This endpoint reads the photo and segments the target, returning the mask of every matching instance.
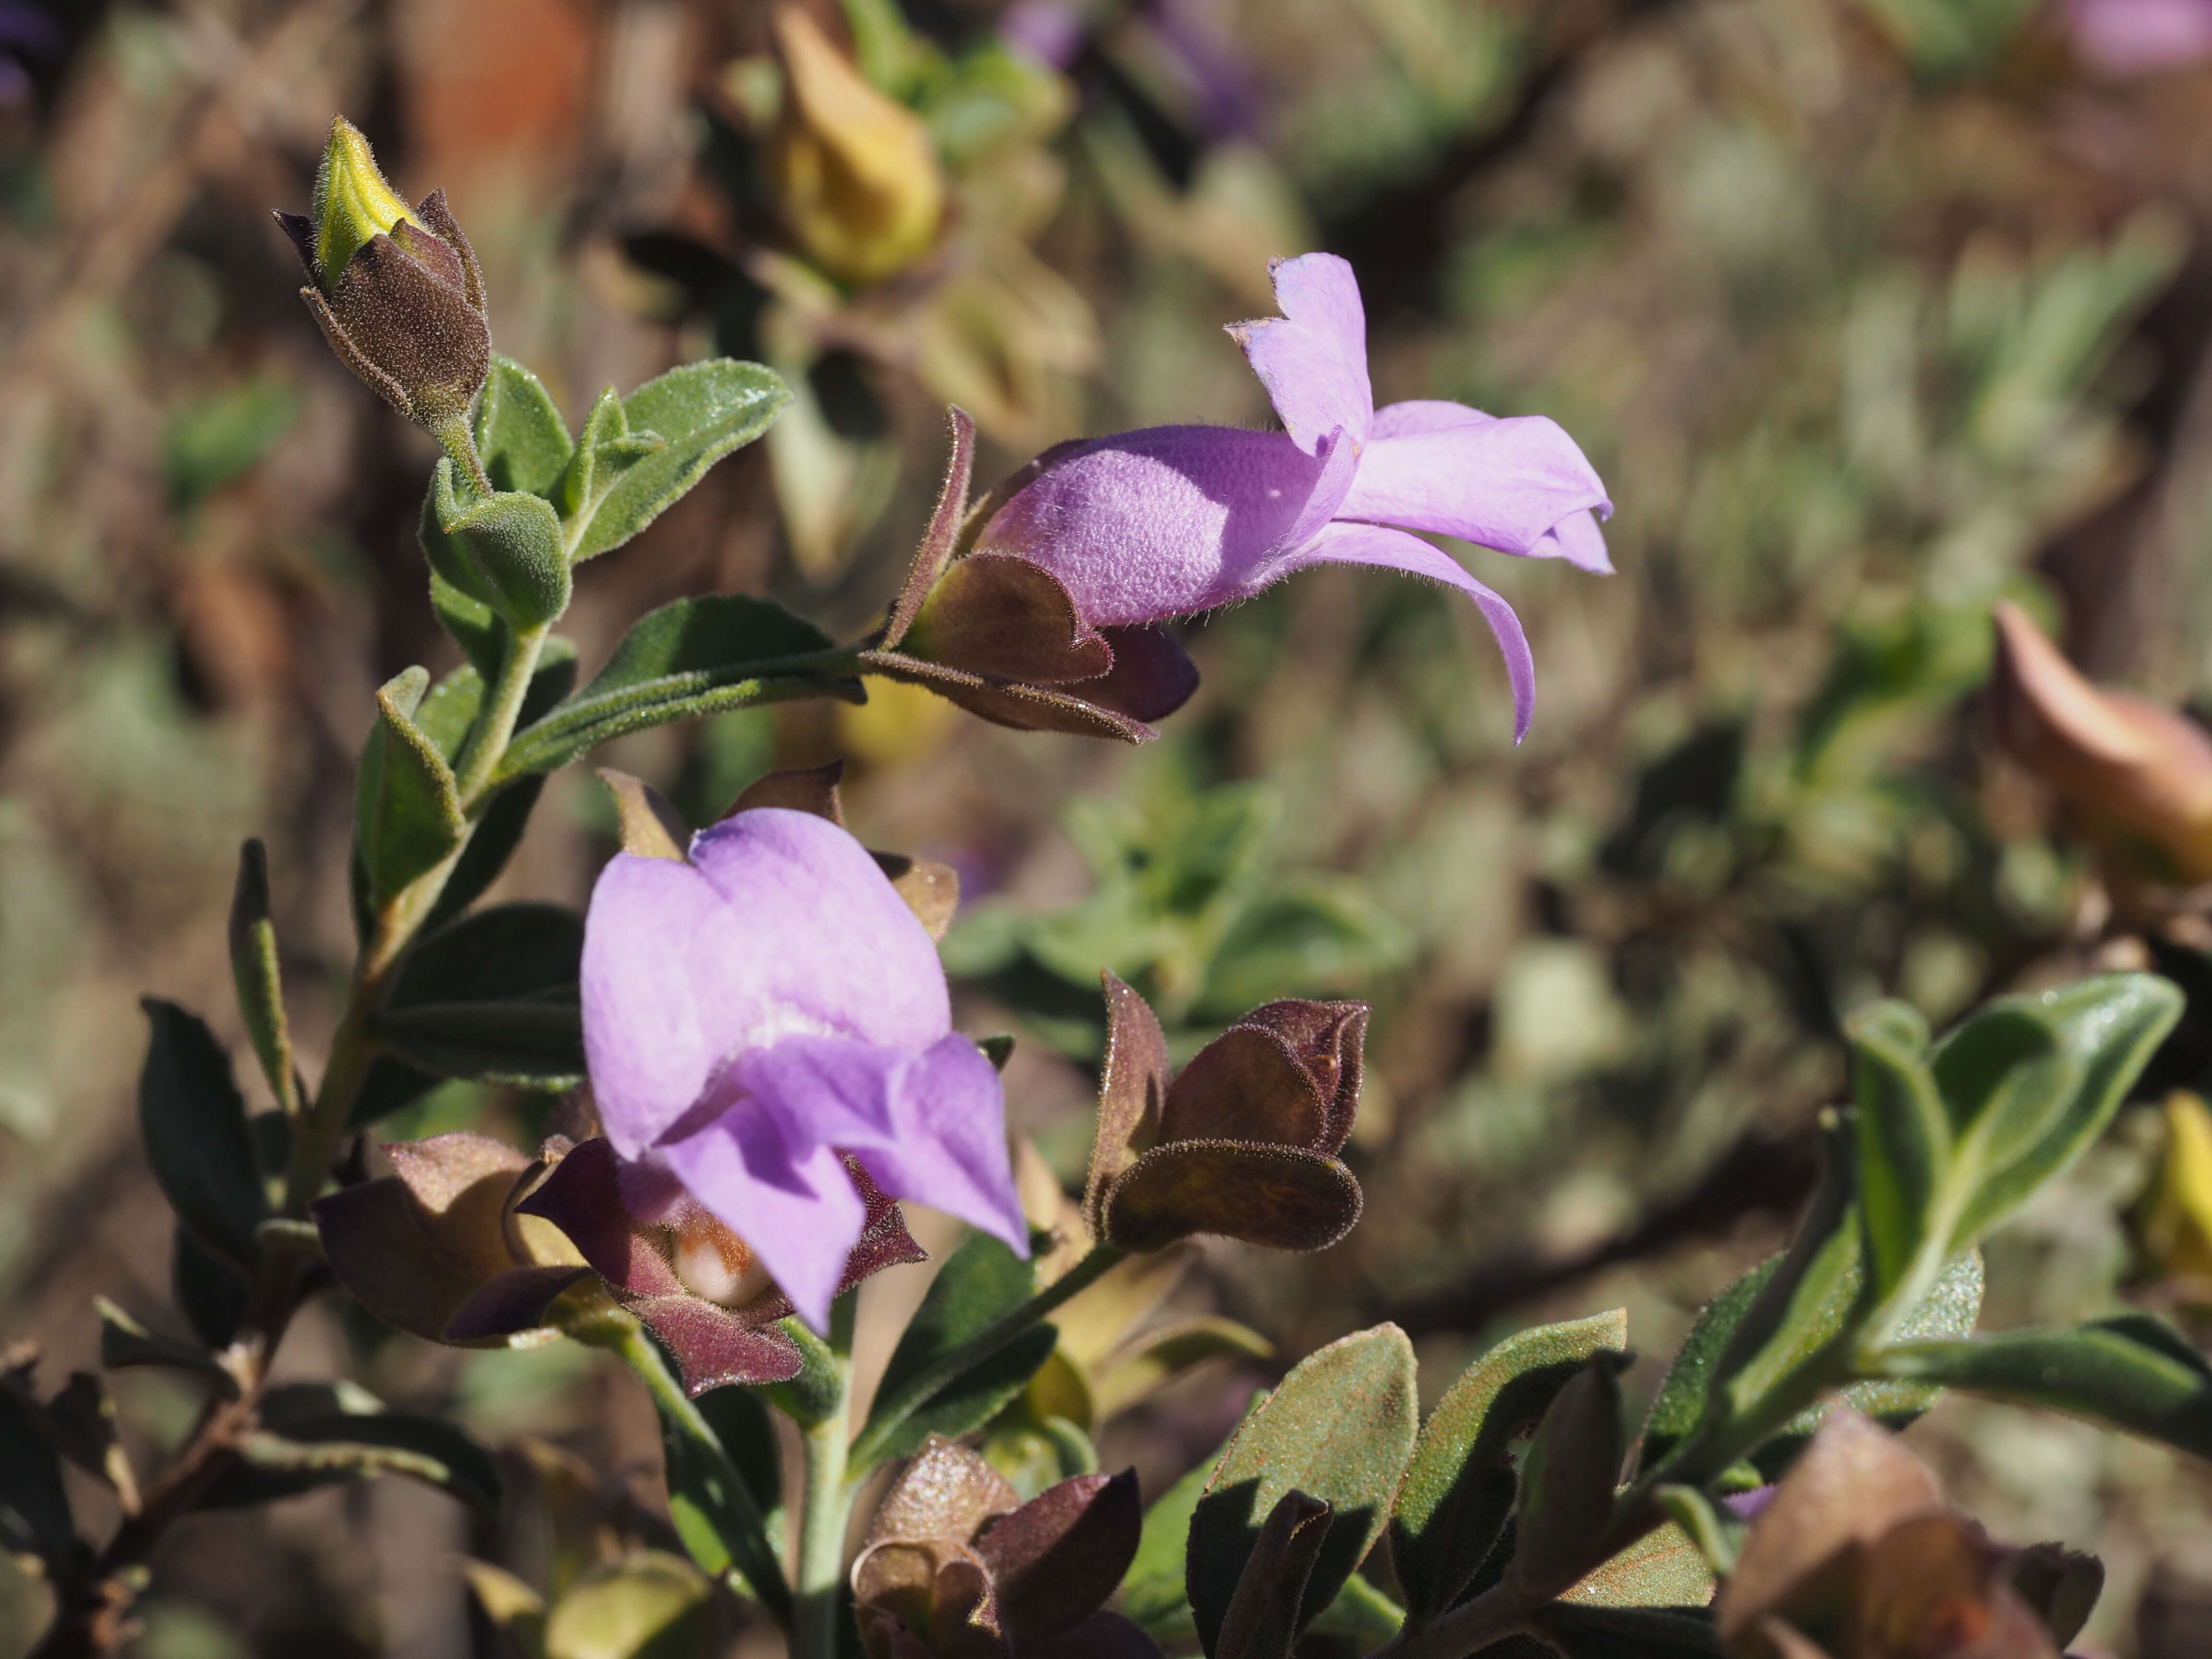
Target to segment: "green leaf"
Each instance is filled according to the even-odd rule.
[[[441,1419],[404,1413],[338,1411],[285,1419],[281,1428],[270,1425],[246,1437],[240,1447],[241,1463],[216,1480],[196,1507],[217,1509],[258,1505],[336,1483],[387,1473],[402,1474],[446,1491],[489,1516],[498,1512],[502,1483],[495,1459],[464,1430]]]
[[[1734,1571],[1747,1524],[1698,1487],[1662,1484],[1652,1493],[1656,1502],[1699,1553],[1712,1574],[1725,1576]]]
[[[1413,1449],[1419,1423],[1412,1344],[1397,1327],[1387,1323],[1330,1344],[1302,1361],[1234,1435],[1193,1514],[1186,1562],[1187,1589],[1201,1642],[1211,1653],[1265,1518],[1294,1489],[1332,1505],[1330,1532],[1300,1601],[1299,1626],[1332,1601],[1388,1523],[1395,1495]]]
[[[578,981],[584,927],[581,915],[562,906],[518,902],[465,916],[424,940],[408,958],[385,1004],[372,1018],[371,1029],[402,1060],[438,1075],[494,1079],[546,1089],[572,1086],[584,1073]]]
[[[597,744],[627,733],[672,721],[794,696],[831,696],[860,701],[858,681],[820,669],[811,660],[830,649],[831,641],[818,629],[768,601],[733,594],[680,599],[649,613],[633,626],[592,683],[517,733],[498,769],[500,781],[554,769]]]
[[[2067,1329],[2020,1331],[1967,1340],[1904,1342],[1870,1356],[1869,1365],[1884,1377],[1919,1384],[1948,1387],[2088,1418],[2212,1459],[2212,1364],[2172,1328],[2149,1315],[2129,1314]]]
[[[1412,1618],[1425,1621],[1452,1605],[1495,1543],[1513,1506],[1518,1484],[1507,1448],[1540,1419],[1556,1394],[1599,1349],[1624,1350],[1627,1338],[1625,1309],[1589,1318],[1529,1330],[1504,1340],[1466,1371],[1447,1392],[1421,1431],[1401,1491],[1392,1526],[1392,1556]]]
[[[1020,1391],[1052,1352],[1058,1335],[1050,1324],[1038,1324],[939,1389],[900,1421],[881,1416],[907,1385],[939,1358],[978,1335],[998,1318],[1029,1300],[1035,1288],[1033,1267],[989,1235],[972,1231],[948,1257],[894,1351],[877,1393],[878,1406],[863,1432],[864,1443],[877,1459],[896,1458],[912,1453],[933,1431],[952,1438],[982,1425]]]
[[[1286,1492],[1270,1512],[1248,1553],[1236,1589],[1208,1650],[1218,1659],[1288,1659],[1300,1632],[1299,1612],[1334,1526],[1331,1505],[1295,1489]]]
[[[1860,1147],[1874,1275],[1869,1291],[1868,1335],[1877,1343],[1895,1336],[1904,1313],[1923,1300],[1945,1265],[2067,1167],[2105,1127],[2182,1010],[2182,994],[2172,984],[2147,974],[2102,975],[2039,995],[1997,998],[1958,1027],[1932,1052],[1925,1069],[1940,1115],[1931,1127],[1923,1103],[1898,1109],[1881,1087],[1868,1088],[1862,1066]],[[1915,1171],[1924,1152],[1932,1176],[1924,1183]],[[1896,1127],[1909,1116],[1915,1126],[1910,1133]]]
[[[435,466],[419,527],[421,541],[434,572],[459,592],[490,607],[514,629],[525,629],[549,623],[568,608],[573,584],[560,518],[552,503],[538,495],[516,490],[465,497],[459,492],[452,460],[441,458]]]
[[[1599,1348],[1555,1397],[1528,1452],[1523,1468],[1522,1500],[1516,1516],[1516,1545],[1507,1578],[1534,1597],[1561,1595],[1575,1583],[1613,1516],[1615,1482],[1621,1463],[1620,1396],[1617,1374],[1627,1364],[1627,1355]]]
[[[489,374],[480,396],[474,429],[479,458],[495,490],[520,491],[549,497],[568,463],[574,445],[560,411],[536,374],[515,361],[494,352]]]
[[[1702,1607],[1713,1597],[1716,1576],[1690,1533],[1671,1521],[1652,1530],[1585,1575],[1563,1593],[1562,1599],[1582,1606],[1656,1607]],[[1669,1491],[1680,1492],[1692,1489],[1669,1487]]]
[[[478,814],[467,842],[423,927],[426,933],[441,927],[467,909],[498,878],[521,839],[546,781],[542,775],[531,775],[494,792]],[[573,646],[557,635],[548,641],[520,712],[523,722],[535,719],[568,694],[576,678]]]
[[[759,364],[719,359],[677,368],[641,386],[609,410],[612,394],[602,394],[559,487],[573,562],[580,562],[629,541],[690,489],[715,461],[763,434],[791,396],[775,373]]]
[[[150,1165],[173,1211],[202,1244],[243,1267],[250,1267],[258,1255],[253,1230],[269,1212],[246,1125],[244,1104],[233,1079],[228,1058],[200,1018],[170,1003],[149,997],[142,1001],[152,1028],[139,1088],[140,1128]]]
[[[0,1549],[55,1560],[68,1552],[76,1541],[75,1526],[64,1487],[59,1455],[40,1419],[42,1414],[23,1385],[9,1376],[0,1379]]]
[[[1721,1379],[1719,1363],[1759,1293],[1782,1265],[1783,1255],[1765,1259],[1730,1284],[1702,1310],[1682,1342],[1653,1400],[1641,1439],[1637,1468],[1644,1473],[1658,1468],[1696,1431],[1705,1418],[1707,1399]]]
[[[460,846],[467,832],[454,776],[445,756],[413,720],[428,684],[426,670],[410,668],[380,688],[377,695],[380,716],[365,748],[357,785],[356,830],[372,908],[380,908],[415,879],[438,866]]]
[[[1314,1619],[1309,1629],[1315,1634],[1351,1637],[1364,1652],[1388,1641],[1405,1626],[1406,1612],[1362,1575],[1354,1571],[1334,1601]]]
[[[644,1551],[591,1570],[559,1597],[547,1619],[544,1636],[544,1659],[680,1659],[702,1651],[711,1614],[711,1585],[689,1562],[658,1552]]]
[[[287,1114],[296,1115],[301,1109],[295,1068],[283,997],[282,981],[271,913],[265,849],[258,839],[243,843],[229,920],[228,941],[234,985],[244,1024],[271,1091]]]

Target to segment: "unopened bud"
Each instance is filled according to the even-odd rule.
[[[934,240],[943,210],[944,186],[930,134],[919,117],[873,88],[803,12],[787,7],[775,18],[776,41],[785,73],[784,100],[769,154],[769,185],[787,228],[811,260],[836,278],[855,284],[870,284],[894,274],[925,252]]]
[[[490,343],[482,276],[475,255],[438,191],[410,210],[384,179],[363,137],[342,118],[337,119],[316,182],[312,217],[281,213],[276,216],[292,240],[312,285],[301,291],[336,354],[366,383],[410,419],[443,438],[462,422],[489,372]]]

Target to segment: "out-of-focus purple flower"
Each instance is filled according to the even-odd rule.
[[[1611,570],[1598,520],[1612,512],[1602,483],[1577,446],[1553,421],[1539,416],[1500,419],[1455,403],[1421,399],[1375,409],[1367,371],[1364,307],[1349,264],[1319,252],[1276,264],[1273,278],[1283,316],[1231,327],[1286,429],[1279,434],[1203,425],[1154,428],[1060,446],[1031,463],[1031,473],[981,529],[973,550],[1017,556],[1041,566],[1063,585],[1084,623],[1097,628],[1146,624],[1246,599],[1297,570],[1325,562],[1383,566],[1443,581],[1468,593],[1481,610],[1504,653],[1515,701],[1516,742],[1533,714],[1534,663],[1522,624],[1505,600],[1411,530],[1448,534],[1522,557],[1560,557],[1595,573]]]
[[[63,38],[59,27],[45,10],[17,0],[0,0],[0,106],[16,106],[28,102],[34,89],[28,64],[52,60],[62,50]]]
[[[1000,19],[999,33],[1006,44],[1038,63],[1058,71],[1066,71],[1081,52],[1088,30],[1081,12],[1066,0],[1018,0]]]
[[[1026,1253],[1026,1232],[1012,1181],[998,1073],[978,1048],[951,1031],[946,982],[931,938],[870,854],[840,826],[806,811],[764,807],[736,813],[693,838],[689,860],[618,854],[598,880],[587,916],[581,975],[586,1055],[606,1137],[626,1162],[623,1197],[641,1220],[690,1194],[740,1236],[805,1319],[819,1328],[867,1217],[867,1204],[842,1162],[848,1153],[886,1194],[944,1209]]]
[[[2117,73],[2136,73],[2179,66],[2212,56],[2212,0],[2070,0],[2067,9],[2075,40],[2082,54],[2099,67]]]

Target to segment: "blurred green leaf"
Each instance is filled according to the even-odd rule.
[[[1720,1659],[1723,1650],[1710,1613],[1701,1607],[1593,1607],[1562,1602],[1546,1609],[1536,1622],[1544,1639],[1570,1659]]]
[[[2130,1313],[2069,1329],[2017,1331],[1961,1341],[1906,1341],[1881,1350],[1869,1363],[1884,1376],[1916,1384],[1956,1388],[2018,1403],[2068,1412],[2179,1448],[2199,1457],[2212,1458],[2212,1364],[2177,1331],[2153,1316]]]
[[[279,381],[260,379],[179,406],[169,416],[165,438],[163,471],[171,501],[179,509],[189,508],[257,465],[298,421],[303,399],[292,386]]]
[[[215,1350],[227,1346],[237,1334],[246,1310],[247,1287],[235,1267],[199,1243],[181,1222],[175,1230],[172,1264],[172,1288],[178,1307],[201,1340]]]
[[[543,1638],[546,1659],[678,1659],[699,1651],[711,1614],[709,1583],[688,1562],[658,1552],[641,1551],[591,1570],[556,1600],[547,1618]]]
[[[502,1484],[495,1460],[471,1435],[442,1419],[377,1410],[301,1416],[252,1433],[240,1444],[240,1462],[218,1478],[198,1503],[202,1510],[258,1505],[339,1482],[392,1472],[446,1490],[485,1515],[497,1514]]]
[[[75,1525],[64,1485],[59,1456],[40,1419],[43,1414],[23,1382],[13,1375],[0,1380],[0,1545],[9,1551],[58,1561],[76,1542]]]

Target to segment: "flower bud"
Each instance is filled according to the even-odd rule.
[[[404,416],[435,434],[443,434],[462,421],[489,373],[490,343],[481,270],[439,191],[410,210],[384,179],[362,135],[339,117],[317,177],[311,218],[279,212],[276,216],[295,245],[312,285],[301,291],[333,349],[354,373]]]
[[[2183,714],[2141,698],[2095,687],[2080,674],[2023,611],[2006,603],[1996,608],[1997,651],[1988,693],[1990,724],[1999,744],[2057,794],[2080,832],[2099,848],[2108,877],[2124,900],[2154,886],[2191,887],[2212,880],[2212,736]]]
[[[775,17],[776,40],[785,72],[784,103],[769,152],[769,184],[787,228],[810,258],[829,275],[857,286],[879,282],[915,261],[934,240],[943,210],[944,187],[930,133],[919,117],[872,88],[804,12],[786,7]]]

